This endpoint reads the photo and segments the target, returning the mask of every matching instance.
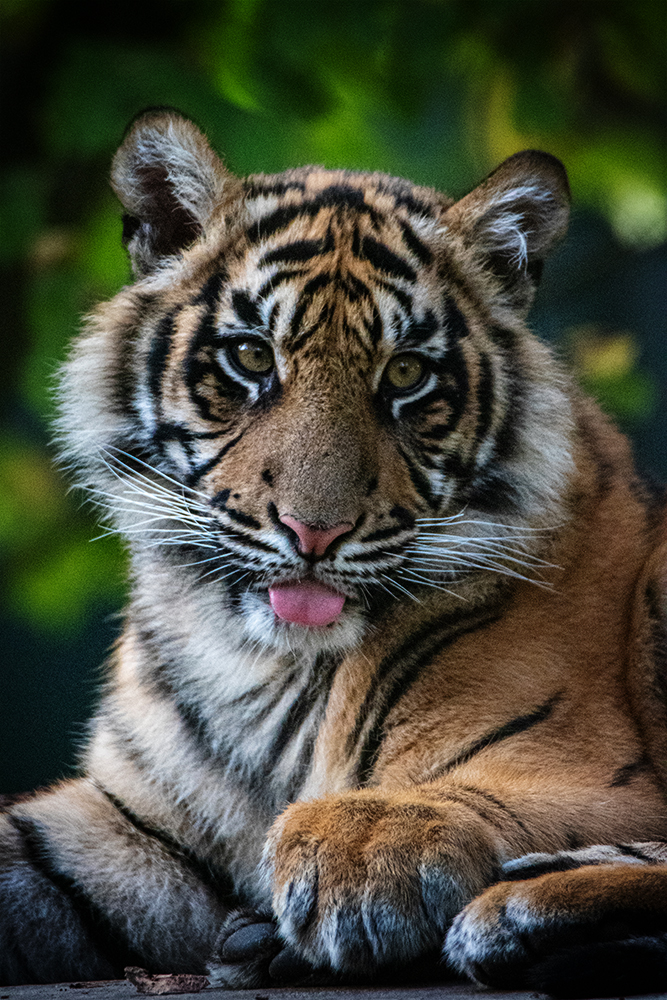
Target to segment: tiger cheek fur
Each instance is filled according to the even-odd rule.
[[[460,201],[385,175],[309,167],[241,181],[225,168],[196,127],[173,111],[153,111],[134,121],[113,162],[112,183],[126,212],[124,235],[136,281],[93,312],[61,375],[59,432],[64,459],[129,547],[131,597],[78,776],[7,807],[0,817],[0,982],[39,982],[119,975],[128,963],[160,972],[206,972],[217,982],[238,987],[269,986],[280,967],[305,976],[392,977],[443,961],[478,980],[559,988],[579,929],[578,960],[598,956],[586,990],[613,989],[599,950],[611,928],[623,945],[627,988],[659,982],[667,958],[664,905],[656,888],[665,871],[667,722],[664,667],[667,561],[664,497],[637,478],[627,443],[524,325],[544,259],[566,230],[569,196],[563,165],[543,152],[516,153]],[[631,885],[633,913],[621,913],[622,894]]]

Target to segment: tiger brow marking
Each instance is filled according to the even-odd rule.
[[[232,308],[241,324],[252,329],[258,329],[262,327],[262,318],[259,310],[256,304],[250,297],[247,292],[240,290],[236,290],[232,292]]]
[[[428,340],[437,332],[439,324],[434,312],[428,308],[422,320],[417,320],[411,317],[409,322],[404,330],[400,331],[396,339],[397,345],[403,348],[409,349],[410,347],[421,344]]]
[[[517,716],[500,726],[490,731],[462,750],[447,762],[435,769],[429,775],[429,780],[434,780],[466,764],[479,753],[506,739],[528,731],[537,725],[548,720],[563,697],[563,692],[557,692],[540,706],[531,712]]]
[[[462,636],[491,623],[500,617],[497,602],[473,616],[466,612],[447,613],[411,635],[395,650],[386,656],[378,667],[357,717],[354,728],[348,736],[347,747],[349,755],[357,743],[367,721],[377,704],[381,701],[381,706],[372,725],[367,733],[358,756],[357,765],[358,785],[363,786],[369,782],[385,737],[385,724],[391,711],[414,683],[422,671],[436,656]],[[387,692],[381,697],[382,690],[388,680]]]
[[[8,819],[19,834],[30,862],[40,875],[67,898],[81,921],[88,939],[99,953],[114,969],[121,970],[127,965],[143,961],[142,957],[134,951],[119,927],[112,924],[104,910],[95,903],[76,880],[58,868],[47,837],[36,820],[8,813]]]

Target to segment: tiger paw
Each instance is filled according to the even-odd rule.
[[[238,989],[274,986],[295,986],[328,985],[334,981],[328,970],[315,968],[279,939],[276,922],[269,915],[250,909],[241,909],[230,914],[224,924],[218,937],[214,951],[215,958],[209,963],[208,972],[212,985]]]
[[[315,966],[330,966],[335,972],[362,977],[382,975],[389,968],[402,969],[421,959],[426,967],[438,963],[445,932],[454,914],[478,891],[493,880],[495,865],[488,846],[480,835],[440,805],[360,792],[306,803],[297,803],[288,808],[269,831],[263,867],[273,886],[273,902],[282,938]]]
[[[508,868],[508,875],[521,881],[502,882],[486,890],[457,916],[446,938],[445,955],[455,968],[486,986],[535,989],[560,997],[603,996],[649,992],[665,987],[667,973],[667,870],[606,863],[602,860],[573,870],[557,870],[557,866],[575,865],[586,852],[562,852],[551,857],[554,869],[542,875],[548,863],[547,855],[532,855]]]

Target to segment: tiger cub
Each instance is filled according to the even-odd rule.
[[[665,618],[667,543],[663,502],[637,479],[626,441],[572,384],[550,352],[523,325],[545,257],[567,228],[569,193],[563,165],[544,152],[519,152],[460,201],[388,176],[309,167],[240,181],[227,171],[196,127],[168,109],[135,120],[113,162],[112,183],[126,211],[124,233],[136,280],[94,311],[62,374],[60,431],[65,459],[127,543],[132,566],[132,595],[78,777],[18,801],[1,816],[0,966],[3,984],[114,977],[133,964],[158,972],[198,972],[229,986],[465,973],[484,983],[584,994],[655,989],[667,979],[667,672]]]

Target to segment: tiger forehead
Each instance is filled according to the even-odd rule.
[[[417,316],[439,295],[435,263],[441,243],[441,215],[446,201],[435,193],[387,176],[304,168],[275,176],[250,178],[247,183],[246,230],[227,260],[227,274],[220,318],[228,326],[264,332],[293,349],[325,331],[329,343],[336,328],[348,340],[351,333],[376,346],[385,330],[387,294],[394,319],[401,304]]]

